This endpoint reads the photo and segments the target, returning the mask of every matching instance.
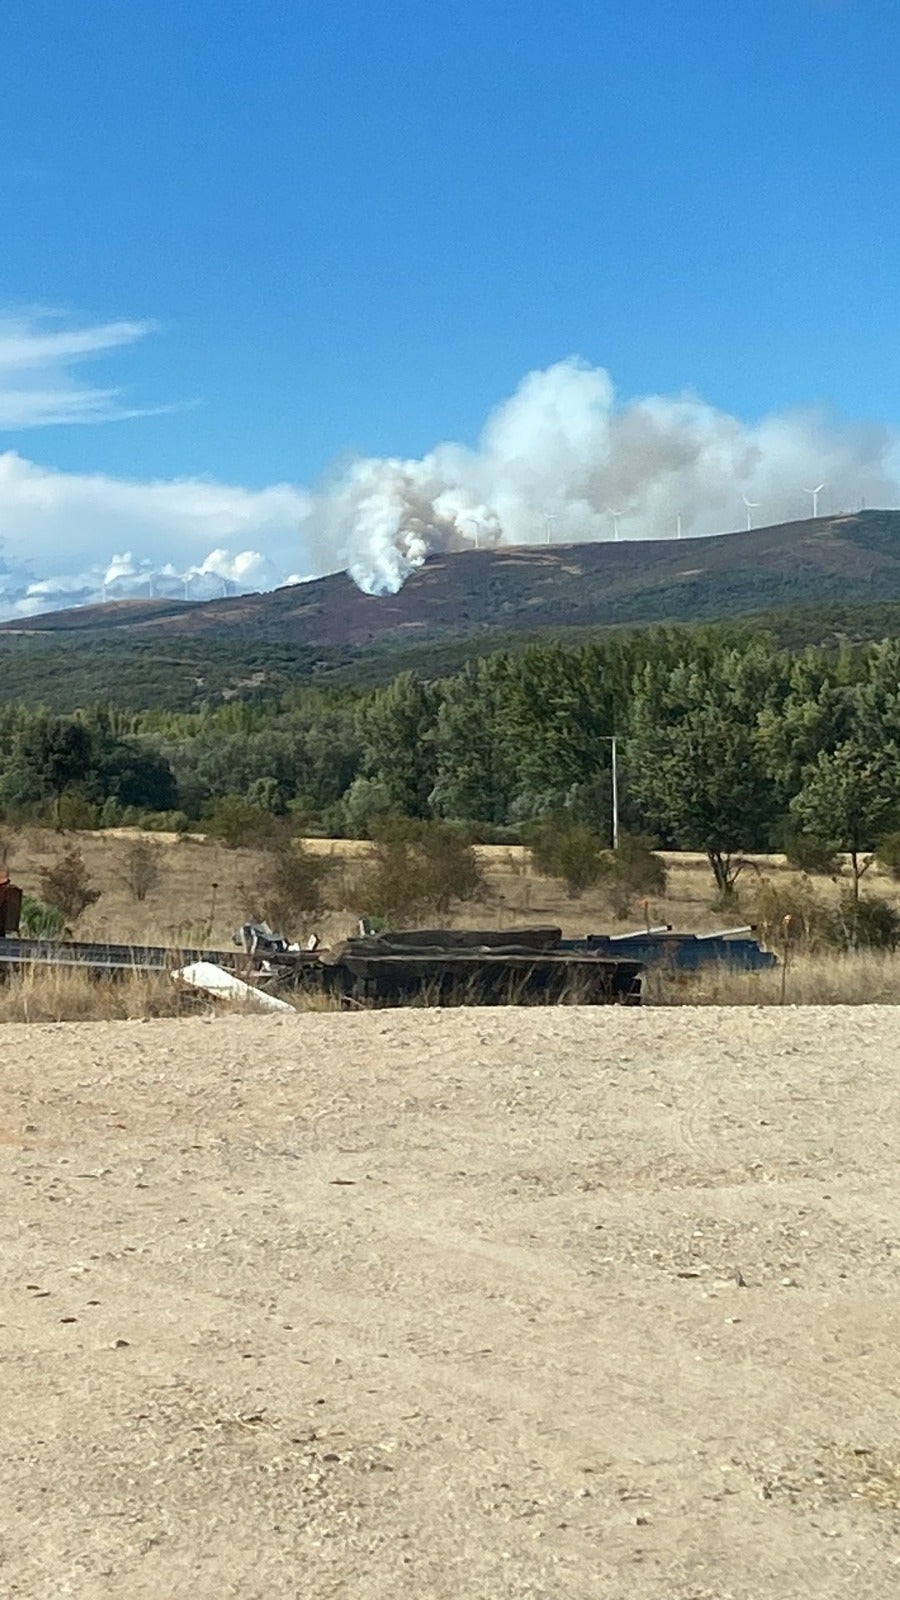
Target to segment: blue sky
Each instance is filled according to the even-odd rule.
[[[527,374],[573,355],[610,372],[621,397],[692,392],[747,423],[800,405],[823,404],[846,416],[900,425],[900,374],[893,341],[899,317],[897,11],[883,0],[543,0],[449,0],[442,3],[192,0],[190,4],[6,0],[0,82],[0,194],[4,215],[0,307],[26,333],[132,325],[89,359],[49,363],[70,390],[121,391],[95,407],[97,420],[18,428],[15,408],[0,413],[0,445],[49,471],[139,479],[208,478],[252,491],[277,483],[310,486],[355,456],[421,456],[444,438],[475,444],[488,412]]]

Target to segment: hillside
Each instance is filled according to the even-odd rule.
[[[142,634],[249,633],[290,644],[369,645],[386,636],[462,637],[484,628],[520,629],[720,618],[784,606],[840,600],[848,604],[900,598],[900,511],[869,511],[699,539],[511,547],[430,556],[395,596],[365,596],[343,572],[276,591],[196,604],[141,599],[75,609],[3,625],[1,632],[50,633],[99,630]]]
[[[75,609],[0,625],[0,698],[40,699],[59,708],[109,696],[123,704],[186,706],[223,693],[247,695],[311,678],[371,684],[408,665],[430,673],[453,669],[465,656],[553,635],[576,643],[613,627],[741,620],[769,628],[793,645],[842,637],[880,637],[897,631],[900,600],[900,511],[868,511],[698,539],[497,548],[431,556],[395,596],[365,596],[344,573],[267,593],[194,604],[147,599]]]

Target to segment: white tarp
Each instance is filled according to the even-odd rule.
[[[173,974],[174,980],[183,982],[216,998],[235,1002],[257,1009],[282,1012],[294,1012],[294,1008],[287,1002],[246,983],[216,964],[204,960],[187,965]]]

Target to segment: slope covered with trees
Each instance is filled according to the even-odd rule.
[[[0,700],[31,698],[66,712],[110,695],[120,707],[191,709],[226,697],[253,698],[280,692],[290,684],[331,681],[369,688],[407,669],[432,678],[455,671],[467,658],[558,640],[576,647],[624,628],[739,619],[797,647],[838,638],[875,639],[900,632],[900,512],[870,511],[706,538],[472,550],[430,557],[395,596],[362,595],[345,573],[261,595],[248,595],[196,605],[145,600],[82,608],[0,625]]]

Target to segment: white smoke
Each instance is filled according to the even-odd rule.
[[[153,595],[195,600],[270,588],[347,568],[360,587],[374,594],[394,592],[430,553],[507,544],[623,539],[662,539],[743,529],[748,513],[756,527],[811,515],[810,489],[824,482],[818,501],[819,514],[900,503],[900,433],[883,426],[845,424],[815,410],[776,414],[748,423],[690,396],[650,397],[619,403],[607,372],[571,358],[526,376],[515,393],[489,415],[476,447],[441,443],[419,459],[361,458],[315,494],[288,482],[253,489],[198,477],[163,481],[126,480],[99,473],[66,473],[37,464],[10,450],[0,456],[0,619],[112,599]],[[29,355],[0,341],[0,372]],[[110,343],[118,325],[95,335]]]
[[[489,415],[477,449],[442,443],[420,459],[363,459],[355,461],[340,481],[315,497],[303,529],[313,570],[345,566],[362,589],[374,593],[394,592],[429,553],[489,545],[600,540],[616,537],[650,539],[726,532],[744,525],[748,507],[755,526],[811,515],[810,489],[825,481],[818,505],[820,515],[870,504],[895,505],[900,497],[900,439],[883,426],[845,426],[816,411],[790,412],[748,424],[691,396],[642,398],[619,406],[609,374],[573,358],[527,375],[514,395]]]

